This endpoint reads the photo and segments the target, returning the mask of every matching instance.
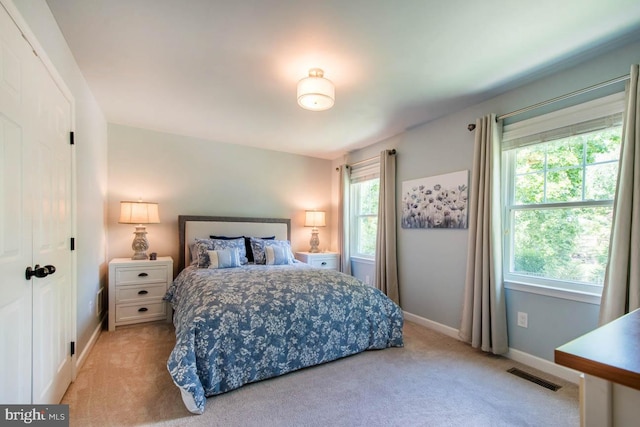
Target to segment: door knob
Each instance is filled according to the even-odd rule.
[[[26,280],[30,280],[34,276],[38,278],[43,278],[51,274],[55,273],[56,269],[54,265],[47,265],[42,267],[37,263],[34,268],[28,267],[25,272],[25,276]]]

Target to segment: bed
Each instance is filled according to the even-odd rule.
[[[314,268],[293,259],[288,242],[290,238],[290,219],[179,216],[180,246],[179,273],[164,298],[173,306],[176,343],[167,363],[168,370],[179,389],[186,408],[192,413],[203,414],[207,398],[245,385],[369,350],[403,346],[403,315],[399,307],[382,293],[350,276],[336,271]],[[255,254],[253,262],[241,262],[243,241],[251,258]]]

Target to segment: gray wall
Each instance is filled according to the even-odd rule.
[[[106,286],[107,265],[106,260],[106,239],[105,228],[107,177],[107,127],[105,118],[88,87],[45,1],[41,0],[19,0],[14,3],[46,52],[48,56],[72,93],[75,99],[76,179],[76,240],[77,280],[76,307],[77,353],[81,355],[99,323],[95,309],[98,292]]]
[[[579,302],[514,290],[506,290],[506,300],[508,312],[508,330],[510,347],[549,360],[553,360],[554,348],[590,331],[597,327],[599,311],[599,305]],[[518,311],[528,313],[528,329],[517,326],[517,315]]]
[[[397,148],[397,191],[400,196],[402,181],[457,171],[471,169],[473,153],[474,133],[467,130],[467,123],[475,123],[475,119],[490,113],[502,114],[629,73],[630,64],[640,62],[640,44],[636,39],[623,47],[615,49],[585,62],[508,92],[492,99],[409,130],[395,137],[350,154],[347,160],[354,162],[376,155],[385,148]],[[404,230],[398,226],[398,250],[401,305],[405,311],[455,329],[459,328],[464,287],[468,234],[467,230]],[[510,348],[552,361],[554,348],[596,327],[599,309],[598,305],[507,289],[507,308]],[[512,121],[623,90],[623,85],[618,84],[511,120]],[[517,311],[527,312],[529,324],[527,329],[516,326]],[[334,167],[341,163],[341,159],[334,161]],[[338,186],[334,177],[334,191]]]
[[[366,284],[376,287],[376,277],[375,262],[372,260],[352,259],[351,262],[351,275],[357,278]]]
[[[330,249],[336,250],[337,176],[331,170],[340,160],[332,162],[249,148],[232,148],[223,144],[113,125],[109,127],[109,212],[107,221],[107,132],[105,119],[90,92],[44,0],[20,0],[15,3],[76,98],[77,180],[77,326],[78,350],[82,351],[99,321],[88,309],[100,288],[105,286],[107,258],[130,255],[131,228],[117,223],[118,202],[128,197],[159,201],[163,224],[148,227],[152,250],[177,256],[177,214],[263,215],[292,217],[294,247],[304,250],[310,235],[302,226],[302,211],[308,208],[325,208],[331,212],[330,226],[321,231],[320,241]],[[376,155],[384,148],[398,148],[398,191],[402,181],[471,168],[473,134],[466,130],[466,124],[489,112],[504,113],[628,73],[630,64],[640,61],[640,45],[637,41],[566,70],[505,93],[501,96],[415,128],[350,155],[348,160],[355,161]],[[398,243],[401,302],[406,311],[454,328],[459,328],[468,232],[459,230],[399,230]],[[597,322],[597,306],[517,291],[507,291],[507,297],[511,347],[549,360],[553,348],[595,326]],[[529,329],[514,327],[516,311],[528,311]],[[107,223],[109,230],[109,253],[105,248]]]
[[[292,249],[305,251],[309,249],[310,229],[304,227],[304,210],[309,209],[323,209],[330,212],[331,196],[331,161],[250,147],[227,144],[113,124],[109,124],[108,165],[109,192],[108,199],[108,257],[130,257],[133,225],[118,223],[120,200],[142,200],[159,202],[161,223],[147,226],[150,250],[162,255],[172,255],[177,269],[178,251],[178,214],[202,215],[292,218]],[[331,249],[331,238],[327,228],[320,229],[320,249]]]

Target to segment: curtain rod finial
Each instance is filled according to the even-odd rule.
[[[471,131],[475,130],[476,126],[475,124],[468,124],[467,128],[470,132]]]

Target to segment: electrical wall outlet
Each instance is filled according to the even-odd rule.
[[[518,312],[517,315],[517,325],[524,328],[528,328],[528,313],[522,312]]]
[[[371,284],[370,281],[370,277],[371,276],[367,275],[365,277],[365,284],[369,285]]]

